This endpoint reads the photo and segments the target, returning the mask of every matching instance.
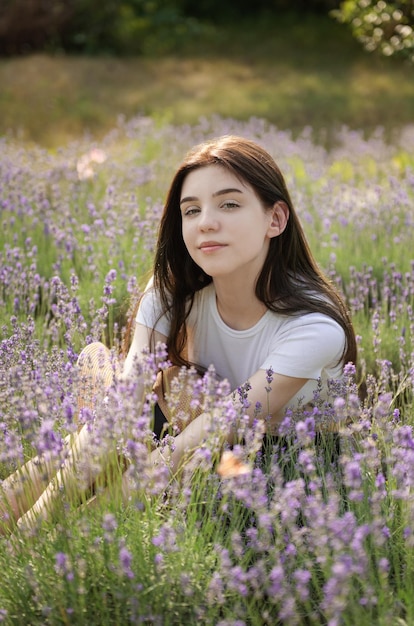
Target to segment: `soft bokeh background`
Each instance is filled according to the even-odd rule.
[[[104,0],[73,0],[45,3],[40,0],[7,0],[0,5],[0,99],[0,133],[54,147],[86,133],[101,137],[113,128],[119,116],[150,115],[164,122],[195,123],[201,117],[215,114],[246,120],[252,116],[265,118],[280,128],[296,132],[309,125],[323,137],[342,124],[368,133],[380,125],[388,131],[412,122],[414,109],[413,50],[413,11],[411,2],[312,0],[231,0],[225,3],[213,0],[194,3],[189,0]]]

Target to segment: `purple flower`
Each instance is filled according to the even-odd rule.
[[[74,574],[71,563],[69,559],[68,555],[62,552],[58,552],[55,556],[55,570],[57,573],[59,575],[66,578],[67,581],[72,581],[74,578]]]
[[[123,542],[121,542],[119,552],[119,561],[122,574],[126,577],[130,579],[134,578],[134,573],[131,568],[132,564],[132,555]]]
[[[54,430],[55,424],[52,419],[45,419],[41,424],[37,440],[37,449],[39,454],[44,454],[49,453],[57,458],[63,449],[63,441],[61,435]]]
[[[213,605],[222,605],[225,603],[224,588],[224,583],[218,571],[214,571],[208,587],[207,593],[207,597],[209,604]]]
[[[298,441],[304,444],[309,443],[314,439],[315,435],[315,420],[313,416],[305,417],[305,420],[301,420],[296,423],[296,432]]]
[[[269,386],[270,386],[273,380],[273,376],[274,372],[273,373],[273,368],[270,366],[266,371],[266,380]],[[270,392],[270,389],[269,390]]]
[[[174,552],[178,550],[176,538],[176,532],[172,526],[168,524],[164,524],[160,529],[158,535],[153,535],[152,542],[154,546],[161,547],[164,552]]]
[[[102,527],[105,532],[104,537],[108,542],[112,542],[114,538],[115,532],[118,526],[117,521],[114,515],[110,513],[106,513],[103,518]]]
[[[344,375],[347,377],[351,377],[355,376],[356,372],[356,368],[354,364],[352,362],[348,362],[344,367]]]
[[[286,575],[281,565],[273,567],[269,573],[268,580],[268,593],[269,597],[276,599],[282,597],[284,589]]]
[[[413,431],[412,427],[408,425],[404,425],[394,430],[394,443],[398,446],[405,448],[414,449]]]

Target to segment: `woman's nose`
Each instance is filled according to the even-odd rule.
[[[219,226],[218,220],[211,211],[207,210],[203,210],[200,216],[199,227],[202,232],[209,231],[217,230]]]

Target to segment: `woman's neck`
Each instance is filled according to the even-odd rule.
[[[241,286],[225,284],[220,284],[220,281],[213,280],[216,294],[217,310],[222,320],[231,328],[238,330],[245,330],[255,325],[267,311],[267,307],[256,296],[253,288],[249,289],[245,285]]]

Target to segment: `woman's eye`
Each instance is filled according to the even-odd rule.
[[[201,210],[197,207],[192,206],[186,208],[183,213],[184,216],[190,216],[195,214],[199,212]]]
[[[221,206],[223,208],[229,210],[231,210],[239,207],[239,205],[237,202],[228,200],[230,201],[228,201],[224,202]]]

